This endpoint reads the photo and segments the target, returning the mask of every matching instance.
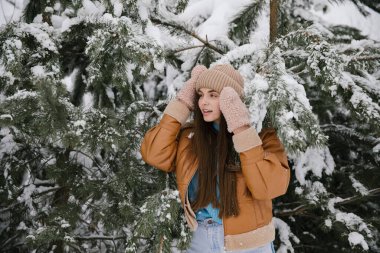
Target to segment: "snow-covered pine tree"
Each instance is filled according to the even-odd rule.
[[[141,120],[140,113],[145,111],[154,112],[151,106],[145,101],[142,86],[152,72],[163,72],[164,51],[145,31],[147,21],[142,19],[137,10],[149,12],[148,6],[139,6],[134,1],[123,3],[116,1],[93,2],[85,1],[30,1],[24,11],[25,15],[22,21],[1,26],[0,41],[1,142],[0,147],[1,167],[0,212],[0,247],[3,252],[51,252],[95,251],[100,252],[123,252],[133,232],[135,219],[142,213],[140,208],[149,195],[156,203],[161,201],[161,196],[166,195],[169,203],[178,201],[177,192],[166,187],[167,177],[142,163],[138,153],[141,137],[151,124]],[[178,215],[178,205],[161,215],[157,214],[153,219],[172,216],[171,223]],[[162,228],[168,228],[166,219],[160,222]],[[145,240],[150,240],[155,236],[149,235]]]
[[[247,105],[252,113],[252,122],[259,130],[266,124],[273,125],[287,148],[294,175],[288,194],[274,201],[278,237],[275,243],[278,252],[330,252],[379,251],[378,204],[374,201],[379,192],[379,55],[379,42],[368,39],[353,27],[332,26],[316,16],[316,10],[329,10],[328,1],[281,1],[277,11],[277,35],[269,44],[269,1],[258,0],[247,4],[243,0],[215,6],[212,1],[95,1],[31,1],[25,10],[24,21],[3,27],[0,34],[1,112],[1,237],[0,246],[7,251],[29,249],[63,251],[121,251],[170,252],[172,247],[183,248],[188,241],[189,234],[184,227],[173,184],[173,175],[165,175],[142,163],[138,153],[138,145],[144,132],[158,120],[167,102],[183,84],[194,64],[232,63],[246,78]],[[367,6],[378,12],[378,6],[368,1],[353,1],[363,13],[369,13]]]
[[[379,42],[366,38],[355,27],[330,25],[315,14],[315,10],[329,11],[329,1],[283,1],[278,5],[277,36],[272,43],[268,44],[268,36],[263,44],[261,39],[264,22],[269,23],[269,1],[255,1],[248,5],[241,4],[241,9],[232,14],[208,3],[195,2],[176,17],[168,15],[152,22],[170,30],[176,30],[192,36],[189,46],[181,48],[175,51],[183,61],[182,69],[188,71],[197,62],[207,65],[211,63],[231,63],[241,71],[247,80],[247,103],[252,113],[252,121],[259,130],[268,123],[275,126],[289,153],[295,176],[287,196],[275,200],[275,209],[278,234],[276,245],[279,252],[344,252],[379,251],[379,222],[377,216],[379,207],[375,200],[379,193],[379,127]],[[169,97],[174,95],[177,86],[181,86],[183,79],[180,73],[176,79],[171,73],[166,81]],[[215,33],[215,23],[207,30],[207,22],[215,22],[220,14],[225,14],[228,22],[219,22],[221,28]],[[362,13],[369,10],[366,5],[373,9],[374,5],[365,1],[354,1]]]

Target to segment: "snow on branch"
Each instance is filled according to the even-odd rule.
[[[333,158],[328,148],[327,147],[323,148],[315,148],[309,147],[306,151],[297,156],[297,159],[295,159],[295,174],[298,181],[301,185],[305,185],[305,178],[308,172],[312,172],[316,176],[321,179],[323,170],[327,175],[331,175],[335,167],[335,163]]]
[[[282,220],[278,218],[273,218],[274,224],[279,236],[281,242],[280,246],[276,252],[279,253],[286,253],[289,251],[293,253],[295,252],[291,242],[290,239],[291,239],[298,244],[300,241],[297,236],[296,236],[292,233],[288,224]]]
[[[342,206],[348,204],[355,202],[363,201],[369,198],[370,197],[375,197],[379,196],[380,192],[380,188],[374,188],[376,189],[369,190],[367,195],[362,195],[360,194],[356,195],[343,199],[340,198],[332,204],[336,207]],[[291,209],[287,210],[275,211],[276,216],[286,216],[301,215],[312,209],[318,208],[319,207],[314,204],[303,204]]]
[[[341,202],[342,199],[338,197],[336,198],[331,198],[328,203],[328,208],[331,214],[330,216],[331,218],[326,220],[326,225],[330,227],[332,223],[331,219],[332,219],[345,225],[351,232],[355,232],[359,234],[357,231],[365,233],[368,238],[373,238],[374,235],[372,233],[369,226],[362,218],[357,215],[353,213],[347,213],[337,209],[335,209],[335,204]],[[359,244],[356,240],[352,241],[354,239],[349,237],[348,239],[351,245],[360,244],[364,250],[368,250],[368,245],[361,234],[362,239]]]
[[[263,75],[268,81],[269,87],[266,96],[266,100],[269,101],[268,108],[269,117],[273,125],[277,130],[279,135],[288,151],[292,153],[304,152],[308,146],[322,147],[326,142],[328,137],[322,131],[319,126],[318,120],[313,112],[304,88],[292,75],[287,72],[284,60],[281,55],[280,48],[275,48],[268,57],[265,63],[259,68],[259,74]]]

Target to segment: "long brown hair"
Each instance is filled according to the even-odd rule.
[[[219,208],[219,217],[237,215],[239,214],[239,209],[237,201],[236,186],[236,173],[242,171],[238,163],[238,155],[234,149],[232,139],[232,134],[227,131],[227,124],[225,119],[222,114],[219,126],[219,131],[214,130],[212,126],[213,122],[208,122],[204,121],[203,116],[198,105],[199,95],[196,94],[194,102],[195,107],[194,112],[194,133],[191,145],[193,151],[199,162],[198,169],[198,187],[195,200],[191,204],[193,209],[197,210],[211,203],[213,207]],[[218,201],[216,190],[219,184],[219,199]]]

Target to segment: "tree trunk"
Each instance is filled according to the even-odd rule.
[[[275,41],[277,34],[277,20],[278,4],[278,0],[270,0],[270,43],[272,43]]]

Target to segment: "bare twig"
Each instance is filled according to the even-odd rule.
[[[192,69],[196,66],[199,59],[202,53],[205,48],[205,47],[204,45],[200,51],[199,51],[195,60],[191,69]]]
[[[187,47],[180,49],[175,50],[174,53],[176,53],[184,51],[191,49],[197,48],[200,47],[204,47],[204,45],[196,45],[198,46],[193,46]]]
[[[160,20],[155,18],[151,18],[151,20],[154,24],[155,23],[167,26],[172,27],[178,30],[180,30],[193,37],[197,39],[201,42],[207,47],[223,55],[226,52],[224,52],[218,48],[208,42],[207,38],[206,36],[206,40],[203,39],[194,32],[188,30],[182,26],[178,25],[179,24],[174,24],[163,21]]]

